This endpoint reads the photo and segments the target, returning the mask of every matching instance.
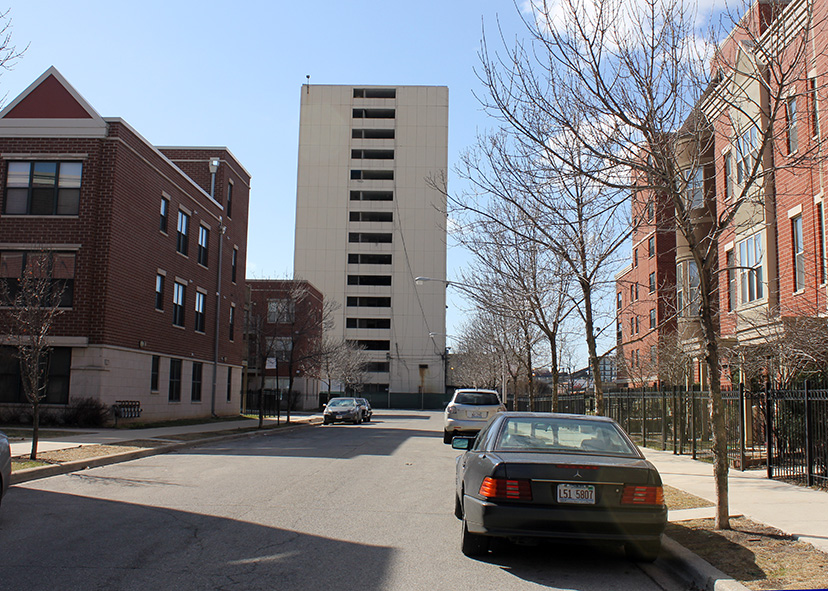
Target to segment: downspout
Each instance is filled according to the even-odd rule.
[[[213,371],[211,394],[211,416],[216,418],[216,395],[219,352],[220,310],[222,278],[222,267],[223,237],[227,227],[223,223],[223,218],[219,215],[218,250],[218,263],[217,278],[215,323],[214,332],[214,348]],[[211,182],[210,195],[215,201],[215,192],[216,176],[220,163],[220,157],[215,157],[209,159],[209,167],[211,175]]]

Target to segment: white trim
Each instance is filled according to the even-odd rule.
[[[802,205],[800,204],[796,206],[795,207],[788,210],[787,215],[789,219],[796,217],[802,214]]]

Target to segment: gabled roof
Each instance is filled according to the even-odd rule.
[[[105,137],[107,132],[107,124],[95,110],[66,80],[54,67],[51,67],[0,112],[0,136],[11,137]]]

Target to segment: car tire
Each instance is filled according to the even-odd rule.
[[[464,555],[468,557],[477,557],[485,555],[488,551],[489,547],[489,541],[488,537],[480,534],[473,533],[468,531],[467,522],[463,520],[461,543],[461,550]]]
[[[661,548],[661,539],[655,541],[639,542],[629,542],[625,544],[625,551],[628,559],[637,562],[653,562],[658,558]]]
[[[443,440],[445,444],[450,444],[452,440],[454,435],[450,432],[448,431],[444,431],[444,435]]]
[[[365,417],[364,416],[364,421],[366,422],[370,422],[371,418],[371,416],[369,415]]]
[[[331,423],[332,422],[326,419],[323,419],[323,425],[327,425]]]
[[[461,503],[459,497],[455,496],[455,502],[454,515],[459,519],[463,519],[463,511]]]

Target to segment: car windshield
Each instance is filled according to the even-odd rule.
[[[328,407],[346,407],[355,406],[356,403],[354,399],[333,399],[328,403]]]
[[[457,404],[481,406],[490,405],[499,405],[500,402],[496,394],[483,392],[469,392],[467,393],[459,393],[455,396],[454,403]]]
[[[542,451],[574,453],[604,454],[637,456],[636,451],[624,437],[614,424],[595,421],[552,417],[511,417],[506,420],[495,445],[496,449],[507,451]]]

